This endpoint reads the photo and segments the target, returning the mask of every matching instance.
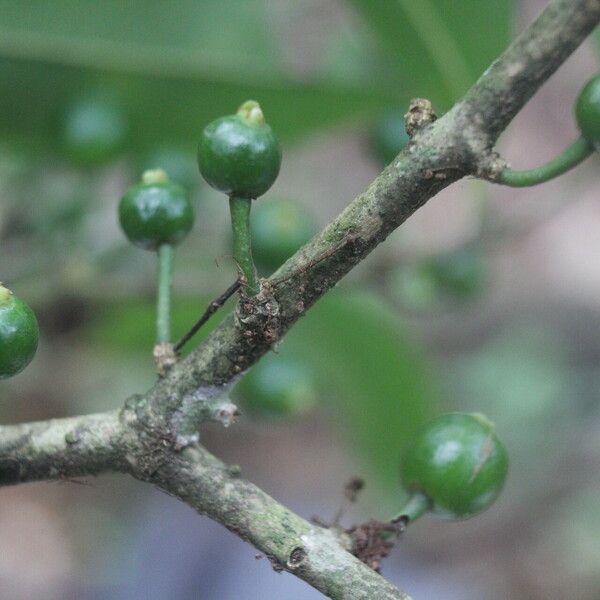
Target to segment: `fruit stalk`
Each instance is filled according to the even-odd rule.
[[[229,200],[230,207],[233,238],[233,257],[237,265],[240,274],[243,279],[243,286],[248,295],[253,296],[257,295],[260,289],[257,271],[252,256],[250,226],[250,213],[252,200],[232,195]]]
[[[157,336],[156,341],[158,345],[170,342],[171,332],[171,321],[170,317],[171,307],[171,289],[173,272],[174,248],[171,244],[162,244],[158,250],[158,261],[159,263],[158,276],[157,318],[156,323]]]
[[[390,521],[395,522],[404,517],[408,517],[410,523],[414,521],[429,511],[431,507],[431,503],[429,499],[424,493],[416,492],[411,495],[400,512],[398,512]]]
[[[581,136],[577,140],[556,157],[547,163],[538,167],[532,169],[520,171],[514,170],[508,168],[503,170],[497,178],[496,182],[513,187],[527,187],[540,184],[559,176],[572,169],[578,165],[595,151],[591,142]]]

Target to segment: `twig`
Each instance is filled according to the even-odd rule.
[[[334,600],[405,600],[409,597],[351,555],[346,544],[332,531],[311,525],[230,470],[197,443],[197,428],[235,381],[241,361],[248,368],[273,347],[263,334],[254,336],[253,322],[241,324],[231,316],[185,359],[179,362],[145,394],[131,398],[120,412],[16,426],[0,426],[0,486],[36,480],[87,475],[111,470],[125,472],[154,484],[217,521],[253,545],[280,568],[288,570]],[[443,188],[462,177],[479,173],[498,137],[521,108],[600,21],[600,0],[551,0],[542,14],[490,67],[460,103],[435,122],[416,133],[412,143],[326,229],[286,263],[278,280],[277,297],[281,337],[319,299],[405,220]],[[195,328],[176,345],[180,347],[239,286],[238,282],[211,304]],[[366,527],[364,536],[371,566],[376,568],[388,546],[372,553],[373,527]],[[447,179],[436,179],[435,171],[459,164],[447,173]],[[255,318],[259,327],[265,322]]]
[[[222,294],[211,302],[198,320],[187,333],[183,335],[180,339],[174,346],[174,350],[177,354],[181,349],[200,329],[210,318],[214,314],[222,307],[225,303],[241,286],[239,279],[238,279]]]

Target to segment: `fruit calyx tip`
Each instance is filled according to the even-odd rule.
[[[248,122],[254,125],[261,125],[265,124],[265,117],[259,103],[253,100],[248,100],[239,107],[237,113],[238,116]]]
[[[158,168],[159,169],[152,169],[144,171],[142,175],[142,183],[146,185],[164,184],[169,182],[169,178],[166,172],[162,169]]]
[[[7,288],[3,286],[2,282],[0,282],[0,305],[6,304],[12,295],[12,292]]]

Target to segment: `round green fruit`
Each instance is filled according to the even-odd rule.
[[[196,188],[199,182],[198,172],[194,155],[177,146],[165,145],[155,148],[143,158],[143,170],[154,170],[159,168],[165,171],[169,177],[171,181],[179,184],[190,190]]]
[[[123,148],[127,134],[128,125],[126,116],[121,106],[107,98],[100,96],[82,99],[71,106],[67,113],[63,130],[63,147],[68,158],[78,165],[84,167],[92,167],[101,165],[113,159]]]
[[[164,171],[159,169],[154,171],[145,171],[141,183],[131,187],[122,198],[119,207],[119,218],[121,226],[129,240],[134,244],[144,249],[151,250],[156,250],[162,245],[166,244],[175,245],[182,241],[192,228],[194,220],[194,212],[190,201],[184,189],[179,185],[172,183]]]
[[[383,165],[389,164],[408,143],[410,139],[406,131],[404,118],[401,112],[390,112],[378,118],[373,127],[370,136],[370,145],[374,154]]]
[[[281,418],[298,416],[305,413],[314,407],[317,397],[314,378],[311,371],[302,364],[292,360],[273,355],[268,355],[252,368],[243,378],[238,385],[237,390],[242,398],[242,406],[255,416],[263,418]]]
[[[236,114],[220,118],[207,125],[202,134],[198,147],[198,163],[201,174],[211,186],[231,196],[254,199],[262,195],[271,187],[278,175],[281,163],[281,150],[278,140],[270,126],[266,123],[260,106],[255,101],[247,101],[240,108]]]
[[[433,308],[439,302],[440,292],[435,279],[426,267],[425,269],[422,262],[416,264],[408,263],[395,268],[386,275],[386,287],[393,301],[398,302],[403,308],[416,311],[424,311]]]
[[[300,204],[287,200],[275,200],[258,205],[251,216],[252,239],[252,252],[259,270],[268,275],[275,270],[311,239],[316,232],[316,226],[310,215]]]
[[[593,144],[597,151],[600,149],[600,73],[589,81],[584,87],[578,96],[575,107],[576,120],[583,135],[587,140]]]
[[[37,320],[31,308],[21,300],[13,295],[9,290],[0,284],[0,379],[8,378],[20,372],[30,363],[34,356],[38,346],[39,332]]]
[[[430,422],[418,435],[409,448],[402,466],[402,481],[407,490],[424,494],[430,500],[430,510],[437,515],[453,519],[463,519],[471,517],[489,507],[501,492],[508,471],[508,459],[506,451],[495,432],[493,424],[480,414],[451,413],[439,417]]]
[[[433,257],[427,261],[426,267],[434,279],[439,290],[449,296],[464,300],[472,298],[484,287],[487,280],[488,269],[485,255],[476,249],[469,247],[464,247]]]

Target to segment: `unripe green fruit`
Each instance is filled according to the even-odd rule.
[[[66,155],[75,163],[84,167],[92,167],[101,165],[114,158],[123,149],[128,127],[127,119],[121,107],[113,101],[102,96],[83,99],[72,105],[66,115],[63,132],[63,144]]]
[[[155,148],[143,158],[142,171],[149,170],[154,170],[159,168],[165,171],[172,182],[182,185],[188,190],[192,190],[196,188],[200,181],[194,156],[178,146],[164,145]]]
[[[576,119],[579,127],[584,137],[595,146],[596,151],[600,151],[600,73],[589,81],[580,92],[576,101],[575,109]]]
[[[237,390],[242,398],[242,406],[255,416],[263,418],[286,418],[302,415],[314,407],[317,398],[314,379],[311,371],[302,364],[293,360],[274,355],[268,355],[253,367],[243,378],[238,385]]]
[[[370,145],[374,153],[383,165],[389,164],[407,144],[410,140],[406,130],[404,118],[401,112],[389,112],[378,119],[374,125],[370,135]]]
[[[508,457],[504,447],[496,435],[493,424],[480,414],[450,413],[434,419],[416,436],[405,457],[402,467],[402,481],[408,492],[422,492],[430,500],[432,513],[451,519],[463,519],[468,518],[486,509],[496,500],[502,489],[508,471]]]
[[[471,298],[483,288],[487,279],[487,263],[484,254],[476,248],[464,247],[430,258],[427,263],[427,269],[433,277],[440,291],[456,298],[465,300]]]
[[[13,295],[9,290],[0,284],[0,379],[8,378],[20,372],[30,363],[34,356],[38,346],[39,332],[37,320],[31,308],[21,300]]]
[[[259,105],[253,101],[247,101],[240,108],[236,114],[220,118],[207,125],[202,134],[198,147],[198,163],[201,174],[211,186],[231,196],[254,199],[264,194],[273,184],[279,172],[281,161],[281,147],[271,127],[266,123]]]
[[[418,310],[431,309],[444,300],[456,301],[460,303],[475,300],[486,286],[488,279],[488,266],[486,256],[477,247],[464,247],[452,251],[398,267],[391,271],[388,276],[388,285],[393,297],[405,307]]]
[[[163,244],[175,245],[182,241],[192,228],[194,220],[194,212],[190,201],[184,189],[180,186],[171,182],[163,170],[145,171],[141,183],[131,187],[122,198],[119,207],[119,218],[121,226],[127,237],[132,243],[144,249],[151,250],[156,250]]]
[[[316,227],[310,215],[300,204],[287,200],[277,200],[258,205],[253,212],[251,219],[253,256],[260,271],[269,274],[276,269],[311,239],[316,232]]]

